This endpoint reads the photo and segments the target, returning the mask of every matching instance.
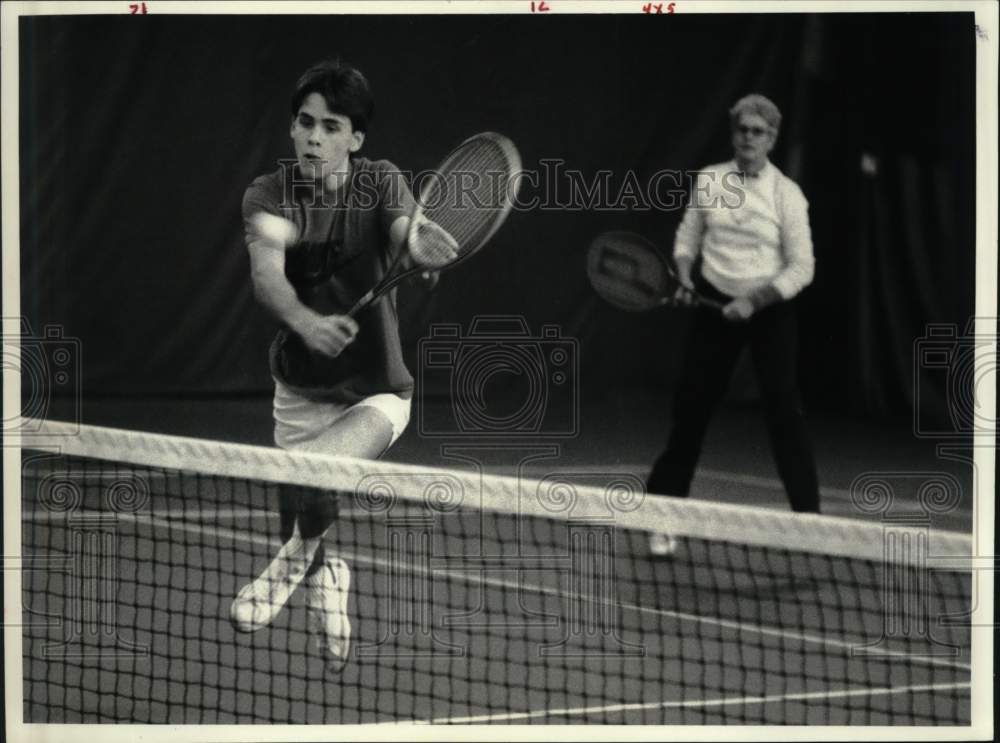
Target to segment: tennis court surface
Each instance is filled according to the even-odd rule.
[[[931,530],[918,523],[892,525],[647,496],[635,476],[577,477],[568,472],[532,479],[486,475],[473,468],[441,470],[392,463],[337,459],[217,442],[37,421],[57,450],[38,444],[22,453],[23,665],[24,722],[245,723],[537,723],[967,725],[970,719],[970,574],[956,567],[972,553],[969,536]],[[277,488],[282,484],[339,491],[342,514],[326,540],[352,567],[349,614],[354,629],[350,660],[341,674],[327,674],[308,633],[302,591],[297,592],[272,625],[253,634],[237,634],[229,623],[229,604],[239,589],[277,553]],[[679,546],[671,558],[651,557],[646,541],[653,530],[675,534]]]

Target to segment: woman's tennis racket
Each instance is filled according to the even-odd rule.
[[[699,295],[683,287],[670,262],[651,241],[638,234],[621,231],[604,232],[591,242],[587,256],[587,274],[597,294],[616,307],[629,311],[642,312],[666,305],[682,306],[692,304],[722,310],[723,303]]]
[[[511,210],[520,185],[521,160],[515,145],[501,134],[487,132],[476,135],[466,140],[450,153],[422,186],[403,244],[384,277],[353,306],[347,314],[352,317],[379,298],[403,280],[416,273],[453,267],[482,248],[501,225]],[[403,261],[406,256],[410,257],[412,266]]]

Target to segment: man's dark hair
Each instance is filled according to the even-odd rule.
[[[374,110],[374,99],[368,82],[361,71],[336,59],[323,61],[309,68],[298,80],[291,101],[291,116],[296,116],[305,98],[312,93],[318,93],[323,96],[330,111],[349,117],[354,131],[367,132]]]

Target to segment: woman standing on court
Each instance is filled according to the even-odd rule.
[[[797,378],[797,330],[794,298],[813,280],[814,260],[807,201],[799,187],[768,160],[780,129],[781,115],[776,105],[762,94],[742,97],[729,111],[734,159],[699,170],[694,191],[675,238],[674,256],[680,281],[687,289],[724,303],[722,312],[703,307],[696,309],[673,406],[673,425],[666,449],[656,461],[647,482],[648,492],[687,497],[710,417],[723,396],[743,347],[749,344],[759,386],[764,400],[768,432],[780,476],[793,511],[819,512],[819,495],[815,462],[803,414]],[[669,554],[675,548],[671,537],[654,535],[649,545],[654,554]],[[734,173],[741,192],[738,202],[732,199]]]

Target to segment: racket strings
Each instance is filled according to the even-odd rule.
[[[614,231],[601,234],[591,242],[587,259],[587,273],[593,287],[600,296],[615,306],[630,311],[645,311],[669,303],[678,286],[670,271],[669,265],[653,244],[642,236],[632,233]]]
[[[484,243],[505,215],[510,203],[511,181],[516,175],[514,165],[503,148],[490,142],[478,141],[451,156],[442,166],[421,194],[424,216],[444,229],[458,244],[459,254],[470,252]]]
[[[501,187],[501,181],[510,180],[510,164],[506,159],[493,152],[476,152],[467,157],[451,163],[446,163],[447,169],[442,169],[432,184],[431,198],[428,203],[438,209],[455,208],[461,210],[477,207],[489,208],[503,206],[506,183]]]

